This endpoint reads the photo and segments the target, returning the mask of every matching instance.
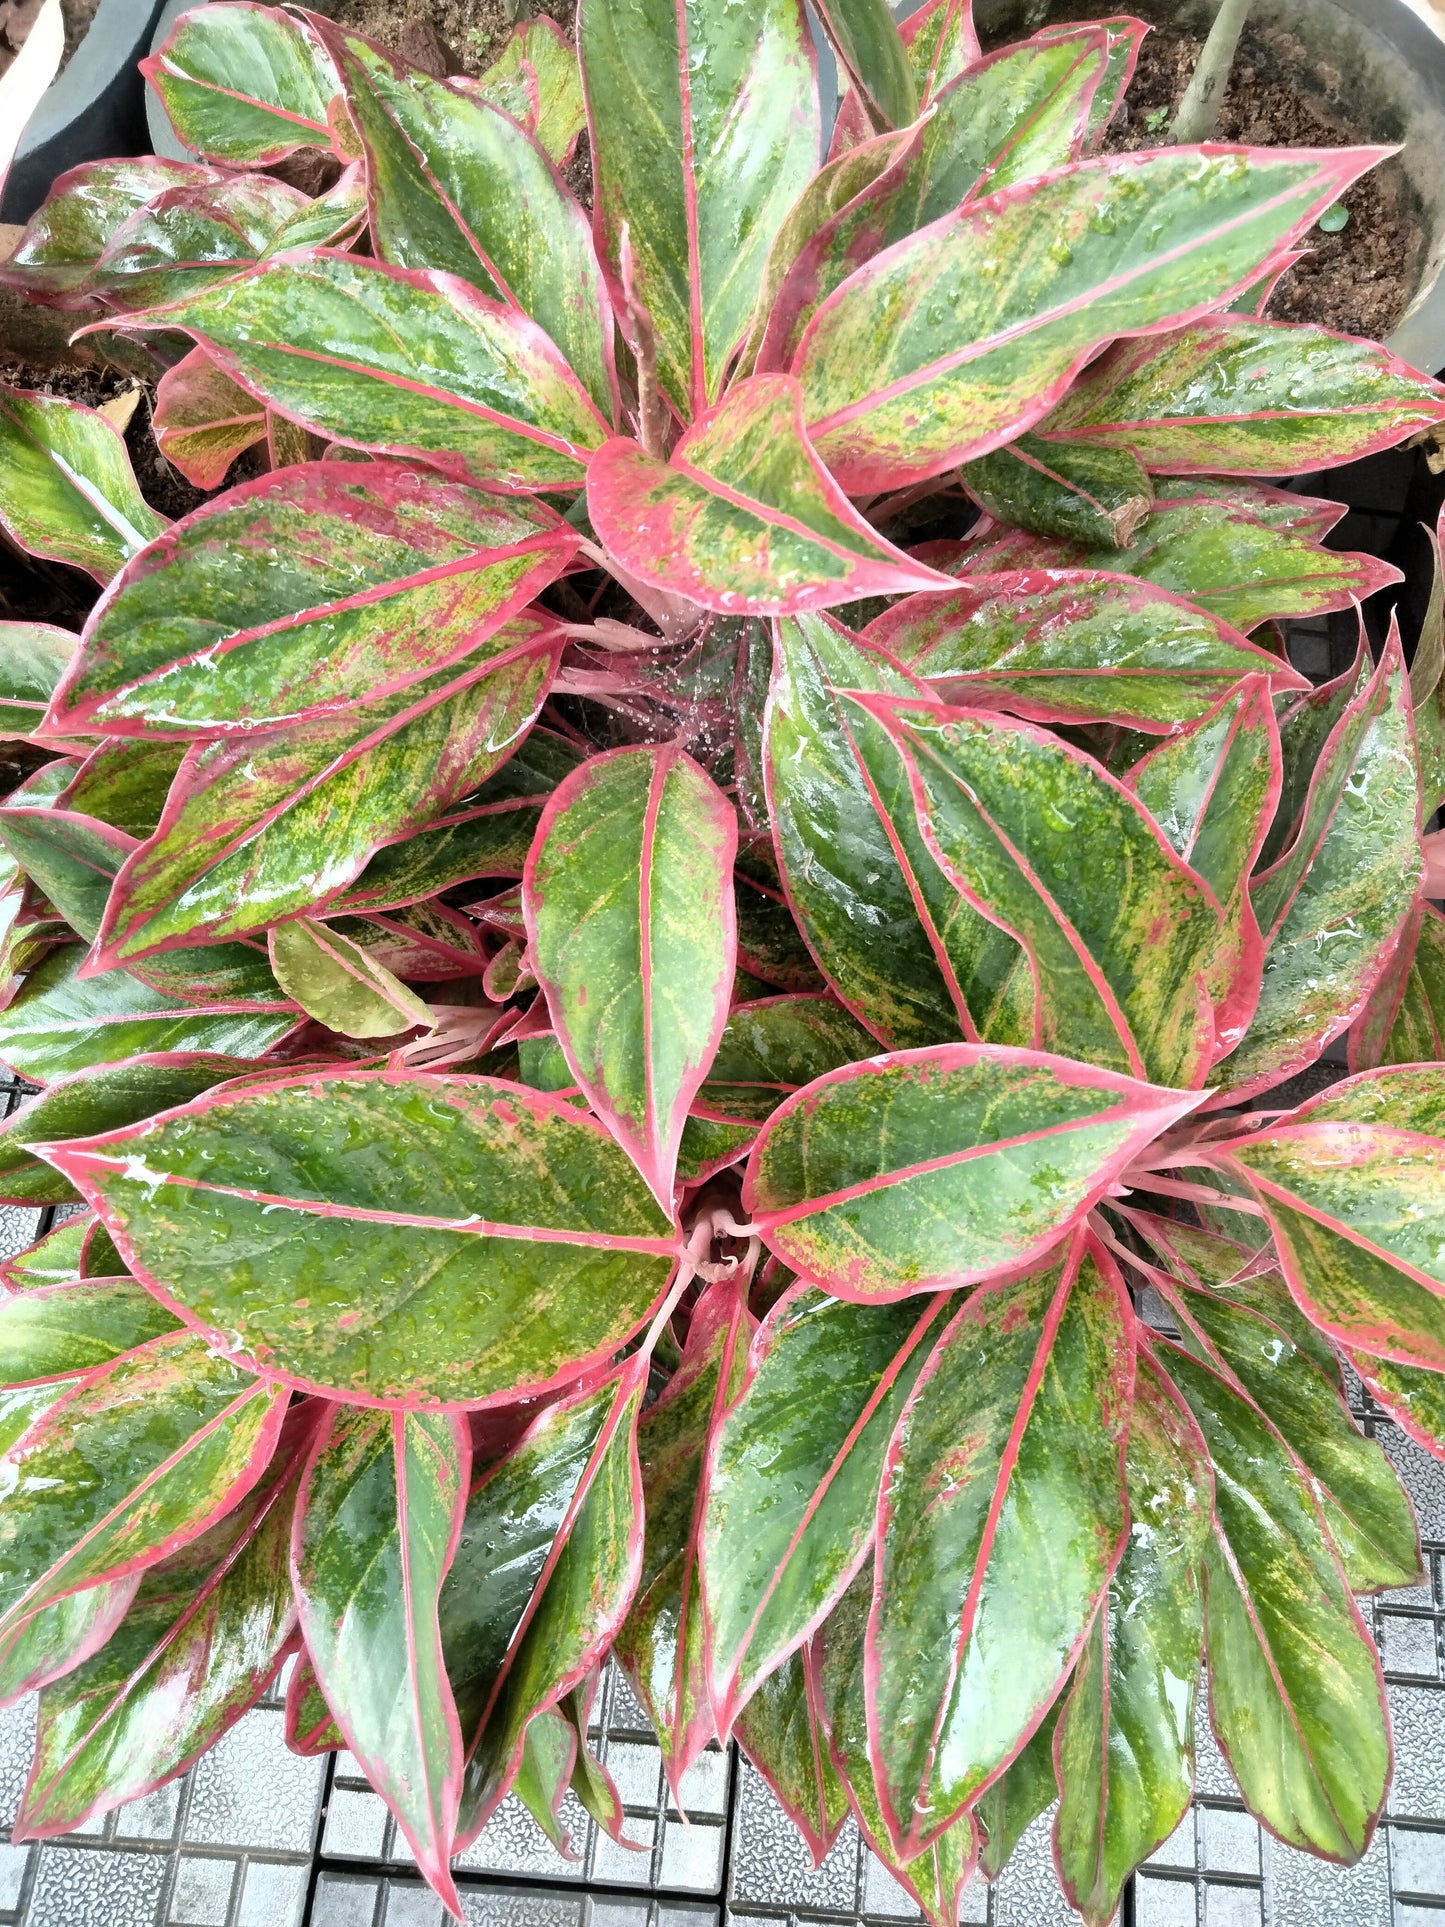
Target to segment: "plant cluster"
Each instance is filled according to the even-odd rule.
[[[736,1735],[820,1858],[849,1814],[937,1924],[1050,1805],[1062,1887],[1095,1927],[1190,1802],[1197,1684],[1248,1806],[1282,1841],[1348,1863],[1369,1846],[1391,1769],[1380,1665],[1355,1597],[1418,1579],[1418,1529],[1387,1457],[1349,1415],[1345,1363],[1410,1434],[1445,1457],[1445,927],[1425,824],[1445,796],[1441,599],[1407,673],[1398,635],[1318,689],[1288,665],[1280,621],[1351,608],[1396,575],[1324,543],[1340,509],[1267,480],[1347,462],[1441,423],[1445,392],[1371,344],[1261,318],[1273,282],[1377,150],[1100,149],[1144,33],[1134,20],[1058,28],[984,55],[965,0],[931,0],[899,33],[879,0],[820,5],[848,85],[826,162],[802,0],[582,0],[577,51],[533,20],[480,81],[435,81],[324,18],[237,1],[184,15],[147,73],[194,162],[124,159],[64,176],[3,273],[159,385],[154,431],[173,464],[213,488],[247,449],[253,475],[170,525],[142,499],[117,432],[96,411],[33,392],[0,396],[0,520],[13,542],[104,585],[82,634],[0,623],[7,728],[51,756],[2,805],[0,1059],[38,1090],[0,1127],[0,1197],[90,1207],[5,1266],[0,1318],[0,1694],[41,1690],[20,1838],[65,1832],[179,1773],[253,1702],[293,1652],[286,1733],[301,1752],[348,1745],[450,1907],[453,1859],[512,1792],[560,1844],[567,1793],[620,1838],[623,1808],[587,1737],[599,1668],[614,1654],[655,1723],[674,1788],[714,1736]],[[1291,1110],[1271,1094],[1347,1035],[1351,1077]],[[596,190],[589,218],[558,172],[586,126]]]

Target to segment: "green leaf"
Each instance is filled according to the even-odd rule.
[[[639,1327],[667,1284],[677,1240],[643,1184],[598,1124],[558,1101],[497,1080],[394,1072],[337,1072],[210,1095],[193,1108],[85,1142],[50,1149],[51,1160],[97,1204],[133,1266],[190,1320],[225,1332],[268,1372],[328,1395],[411,1408],[509,1401],[574,1378],[589,1363],[606,1359]]]
[[[272,927],[268,939],[269,954],[279,982],[307,1014],[343,1036],[359,1038],[389,1037],[416,1026],[433,1029],[435,1020],[430,1007],[377,960],[337,929],[301,916]]]
[[[871,1059],[820,1078],[779,1107],[760,1134],[749,1164],[743,1199],[760,1236],[777,1255],[834,1294],[862,1303],[971,1284],[1033,1264],[1062,1239],[1146,1145],[1194,1107],[1197,1099],[1062,1058],[992,1046],[959,1044]]]
[[[1435,1371],[1403,1364],[1360,1353],[1352,1354],[1352,1362],[1368,1392],[1410,1436],[1438,1458],[1445,1457],[1445,1376]]]
[[[811,321],[794,367],[804,384],[806,420],[823,458],[849,494],[900,487],[942,472],[1042,419],[1096,346],[1120,334],[1146,331],[1223,300],[1291,246],[1324,207],[1377,156],[1360,149],[1327,160],[1271,150],[1217,152],[1180,148],[1077,163],[991,201],[958,209],[860,269],[831,295]]]
[[[83,570],[103,585],[167,526],[139,493],[124,443],[112,425],[95,410],[55,396],[0,390],[0,527],[24,551]]]
[[[1205,1626],[1213,1728],[1248,1806],[1284,1843],[1350,1864],[1369,1844],[1388,1787],[1391,1753],[1379,1659],[1340,1570],[1309,1490],[1297,1466],[1254,1407],[1215,1374],[1169,1344],[1159,1346],[1160,1360],[1195,1415],[1215,1468],[1215,1519],[1205,1566]]]
[[[88,815],[141,840],[153,833],[159,822],[172,783],[185,753],[185,743],[111,738],[100,741],[55,800],[63,808]]]
[[[97,1222],[92,1211],[63,1223],[31,1246],[5,1261],[0,1270],[0,1280],[7,1293],[22,1293],[36,1287],[76,1282],[84,1275],[81,1266],[83,1249]]]
[[[682,1360],[660,1397],[644,1414],[637,1433],[645,1519],[641,1576],[635,1601],[617,1639],[615,1652],[658,1736],[664,1772],[680,1806],[683,1779],[715,1732],[715,1702],[709,1694],[705,1663],[700,1558],[705,1491],[703,1483],[704,1454],[720,1416],[740,1388],[752,1323],[737,1285],[727,1280],[708,1286],[693,1310]]]
[[[291,247],[321,244],[333,238],[333,230],[353,225],[358,211],[344,196],[341,203],[315,204],[297,190],[268,175],[219,175],[171,189],[134,213],[108,242],[87,285],[110,308],[126,314],[189,296],[262,259]]]
[[[918,111],[918,95],[910,62],[886,0],[822,0],[817,12],[842,69],[859,96],[869,119],[880,129],[903,127],[914,120]]]
[[[1247,674],[1268,674],[1275,689],[1303,688],[1303,678],[1214,617],[1173,595],[1120,574],[1026,571],[978,575],[947,596],[907,597],[870,623],[864,636],[952,701],[1004,707],[1025,717],[1048,722],[1104,721],[1163,734],[1204,715]]]
[[[914,812],[906,764],[872,713],[840,698],[840,690],[868,689],[899,696],[923,689],[901,667],[824,616],[811,616],[777,623],[773,680],[765,721],[764,754],[778,857],[796,922],[843,1003],[889,1046],[903,1048],[981,1035],[1007,1043],[1031,1041],[1032,1023],[1015,1010],[1023,954],[1018,945],[955,890],[926,845]]]
[[[730,613],[783,614],[844,603],[864,596],[945,587],[947,579],[919,565],[877,535],[834,482],[813,451],[803,426],[799,385],[788,375],[758,375],[735,384],[722,401],[700,415],[664,463],[624,436],[612,439],[593,457],[588,476],[588,513],[594,529],[615,561],[640,580],[705,607]]]
[[[267,435],[266,407],[231,379],[202,349],[195,348],[162,375],[157,391],[151,426],[157,445],[169,461],[198,489],[220,488],[235,458]]]
[[[1135,1348],[1127,1293],[1112,1263],[1081,1234],[1062,1265],[1017,1285],[983,1287],[967,1301],[937,1345],[892,1438],[879,1510],[880,1559],[869,1626],[868,1724],[885,1820],[895,1848],[906,1855],[937,1837],[969,1799],[1001,1771],[1043,1716],[1074,1659],[1123,1549],[1128,1530],[1122,1462]]]
[[[316,1757],[331,1751],[344,1749],[345,1741],[324,1698],[308,1655],[303,1648],[296,1656],[286,1695],[286,1745],[301,1757]]]
[[[1187,1410],[1146,1357],[1140,1357],[1125,1462],[1131,1529],[1124,1553],[1080,1655],[1056,1737],[1060,1802],[1053,1830],[1063,1891],[1092,1927],[1105,1927],[1114,1918],[1124,1883],[1135,1867],[1172,1834],[1188,1809],[1194,1785],[1194,1714],[1203,1634],[1202,1567],[1211,1524],[1212,1478],[1207,1451]]]
[[[510,620],[561,571],[576,548],[574,532],[541,504],[503,499],[392,463],[322,462],[264,475],[201,507],[123,573],[103,611],[91,624],[52,704],[50,727],[58,733],[253,734],[259,728],[360,711],[451,666],[504,659],[529,641],[528,627],[507,628]]]
[[[555,22],[544,15],[518,23],[500,56],[488,67],[471,90],[505,111],[534,138],[559,168],[572,158],[579,135],[587,120],[577,55]]]
[[[16,1830],[26,1837],[47,1837],[76,1830],[91,1818],[164,1785],[219,1738],[259,1696],[280,1665],[296,1616],[289,1561],[294,1500],[315,1416],[302,1410],[285,1427],[275,1457],[249,1493],[206,1533],[146,1572],[120,1625],[100,1651],[43,1691],[39,1709],[35,1758]]]
[[[827,981],[816,965],[787,899],[771,841],[760,839],[740,846],[734,872],[734,899],[738,930],[739,968],[764,985],[803,994],[826,990]]]
[[[764,1680],[739,1715],[733,1734],[803,1838],[816,1868],[821,1866],[836,1839],[849,1812],[848,1791],[831,1760],[810,1693],[807,1674],[812,1658],[809,1648],[801,1648]]]
[[[500,109],[416,70],[354,35],[323,28],[366,161],[372,232],[378,258],[402,268],[453,273],[491,298],[518,307],[549,335],[604,417],[617,415],[611,308],[586,216],[537,145]]]
[[[963,465],[959,478],[983,509],[1000,521],[1047,536],[1082,542],[1093,548],[1127,548],[1153,507],[1153,487],[1143,466],[1128,448],[1073,447],[1062,441],[1025,433],[1007,446]]]
[[[734,1005],[709,1071],[694,1103],[694,1114],[762,1123],[785,1097],[829,1071],[874,1053],[876,1040],[828,997],[787,995]]]
[[[737,13],[699,0],[592,1],[580,19],[579,43],[588,104],[595,183],[594,221],[599,250],[650,319],[661,385],[683,419],[700,414],[718,395],[729,358],[746,331],[773,236],[818,165],[819,120],[811,44],[799,0],[767,0]]]
[[[337,87],[330,65],[306,25],[282,10],[245,3],[230,5],[214,15],[199,9],[180,16],[166,42],[140,66],[184,145],[217,161],[244,167],[269,166],[300,147],[331,150],[328,109]]]
[[[0,1694],[7,1704],[66,1676],[112,1637],[135,1596],[140,1576],[134,1574],[69,1594],[36,1612],[6,1643],[0,1657]],[[54,1381],[47,1390],[68,1389],[75,1381]]]
[[[1231,1102],[1272,1085],[1314,1061],[1359,1016],[1392,954],[1418,894],[1422,873],[1416,768],[1404,666],[1396,631],[1367,687],[1342,716],[1317,765],[1298,835],[1283,857],[1252,881],[1253,906],[1267,946],[1259,1002],[1248,1035],[1224,1063]]]
[[[1126,449],[1155,473],[1289,475],[1323,470],[1384,449],[1445,416],[1445,392],[1380,346],[1308,325],[1286,325],[1230,314],[1206,316],[1172,333],[1119,343],[1082,375],[1046,423],[1047,434],[1098,448]]]
[[[1430,903],[1425,903],[1417,940],[1394,1019],[1384,1043],[1382,1061],[1388,1064],[1436,1063],[1445,1057],[1445,916]]]
[[[189,331],[227,373],[281,414],[341,444],[422,460],[455,480],[476,482],[508,492],[574,487],[582,481],[588,453],[605,439],[607,426],[546,334],[517,310],[490,301],[465,284],[326,250],[269,262],[187,299],[125,320],[126,327]]]
[[[920,106],[925,106],[949,81],[982,57],[972,18],[972,0],[928,0],[898,26]],[[830,158],[837,158],[867,138],[871,126],[856,89],[849,86],[842,96],[834,126]]]
[[[40,1285],[0,1301],[0,1380],[7,1388],[79,1377],[179,1327],[178,1322],[147,1290],[127,1277],[109,1278]]]
[[[683,1121],[715,1053],[724,1025],[737,959],[729,884],[737,839],[735,811],[700,767],[677,748],[621,749],[591,760],[564,781],[544,808],[524,879],[524,907],[532,960],[568,1063],[589,1101],[669,1211]]]
[[[94,818],[53,806],[0,808],[0,842],[81,938],[91,942],[99,931],[114,878],[136,846],[135,839]]]
[[[1348,707],[1366,690],[1375,668],[1366,637],[1362,636],[1354,664],[1344,674],[1304,694],[1279,715],[1282,762],[1282,790],[1275,817],[1256,868],[1259,872],[1272,866],[1297,837],[1306,803],[1324,747],[1336,730]]]
[[[155,197],[177,186],[216,178],[213,170],[190,163],[148,155],[125,159],[86,163],[66,173],[25,227],[12,254],[0,266],[0,282],[23,294],[73,307],[83,306],[95,265],[112,237],[128,219]]]
[[[0,732],[23,737],[41,723],[51,696],[79,640],[73,634],[47,624],[24,621],[0,621]]]
[[[550,628],[524,614],[495,634],[488,655],[325,721],[248,738],[203,742],[193,747],[174,786],[161,826],[130,861],[113,889],[101,938],[106,958],[145,957],[173,943],[192,944],[261,929],[287,914],[310,913],[355,882],[377,849],[435,821],[490,776],[530,725],[550,683],[557,645]]]
[[[10,1494],[0,1522],[0,1653],[35,1614],[61,1597],[151,1566],[197,1537],[250,1490],[272,1455],[288,1396],[209,1349],[204,1340],[187,1331],[160,1336],[84,1377],[8,1449],[3,1475]]]
[[[423,1874],[453,1912],[461,1914],[449,1866],[460,1795],[463,1738],[443,1659],[437,1602],[460,1537],[472,1461],[468,1421],[460,1414],[388,1413],[333,1407],[318,1436],[303,1477],[294,1542],[294,1576],[301,1627],[317,1680],[353,1754],[392,1810]]]
[[[634,1358],[597,1386],[554,1404],[537,1418],[514,1450],[486,1473],[469,1500],[458,1554],[442,1593],[441,1619],[447,1666],[455,1692],[468,1755],[457,1846],[469,1846],[504,1796],[520,1763],[526,1727],[536,1714],[556,1704],[589,1675],[615,1636],[634,1595],[641,1567],[643,1504],[635,1431],[647,1367]]]
[[[1002,1774],[981,1793],[970,1810],[981,1831],[979,1870],[987,1880],[995,1880],[1008,1862],[1028,1826],[1059,1798],[1054,1763],[1054,1738],[1062,1708],[1057,1700],[1019,1753]]]
[[[948,1295],[888,1305],[849,1305],[802,1281],[783,1293],[758,1331],[748,1358],[746,1384],[715,1428],[708,1449],[706,1511],[702,1527],[702,1574],[708,1630],[709,1694],[723,1731],[784,1659],[808,1639],[837,1602],[871,1550],[884,1456],[899,1414],[952,1306]]]
[[[261,1057],[298,1024],[298,1012],[244,998],[199,1009],[153,990],[123,970],[79,976],[85,954],[80,946],[64,945],[32,970],[20,992],[0,1015],[0,1061],[29,1082],[45,1085],[74,1072],[158,1052],[206,1052],[250,1059]]]

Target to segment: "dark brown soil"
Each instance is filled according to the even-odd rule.
[[[1306,321],[1374,339],[1384,338],[1398,321],[1416,285],[1424,234],[1404,205],[1402,173],[1389,163],[1365,176],[1342,197],[1350,220],[1337,235],[1315,229],[1309,237],[1311,253],[1284,277],[1270,300],[1269,316],[1281,321]],[[1286,34],[1273,31],[1245,35],[1224,99],[1215,138],[1257,145],[1336,147],[1367,142],[1370,135],[1324,105],[1304,79],[1309,66],[1304,48]],[[1145,38],[1136,75],[1106,145],[1109,151],[1133,150],[1162,143],[1203,45],[1194,35],[1161,27]],[[1335,92],[1333,74],[1319,81],[1326,92]]]

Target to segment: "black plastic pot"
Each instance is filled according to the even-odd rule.
[[[149,49],[153,26],[164,0],[101,0],[88,32],[63,72],[46,93],[26,129],[8,177],[0,207],[0,220],[23,223],[41,203],[58,175],[83,162],[151,151],[144,108],[144,86],[136,65]]]
[[[1426,237],[1413,298],[1387,345],[1413,366],[1433,374],[1445,368],[1445,78],[1445,43],[1401,0],[1253,0],[1250,26],[1287,33],[1304,46],[1336,101],[1372,140],[1403,147],[1398,160],[1411,213],[1419,220]],[[975,0],[975,20],[987,43],[1023,37],[1052,19],[1093,17],[1094,8],[1066,0]],[[1218,0],[1143,0],[1124,8],[1157,25],[1172,25],[1202,33],[1217,12]]]

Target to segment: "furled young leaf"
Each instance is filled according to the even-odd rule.
[[[983,57],[972,19],[972,0],[927,0],[898,26],[920,107],[924,107],[951,79]],[[834,127],[829,159],[836,158],[867,138],[871,129],[868,117],[856,90],[849,85],[840,102]]]
[[[643,1501],[635,1435],[647,1362],[636,1356],[601,1382],[545,1409],[512,1451],[482,1476],[467,1505],[460,1546],[441,1598],[441,1625],[448,1672],[456,1695],[467,1759],[457,1845],[469,1846],[504,1796],[519,1765],[527,1724],[588,1678],[620,1627],[635,1592],[641,1568]]]
[[[292,1542],[292,1567],[301,1626],[316,1677],[350,1749],[393,1811],[425,1877],[452,1910],[460,1913],[449,1865],[459,1800],[462,1763],[462,1733],[443,1659],[438,1610],[440,1591],[460,1538],[470,1476],[472,1442],[462,1414],[387,1413],[333,1406],[318,1435],[301,1487]]]
[[[983,1287],[967,1301],[935,1347],[895,1432],[885,1466],[866,1678],[870,1751],[877,1765],[883,1816],[895,1848],[905,1855],[937,1837],[964,1804],[1004,1768],[1044,1714],[1081,1645],[1128,1536],[1122,1461],[1134,1372],[1133,1321],[1122,1280],[1101,1249],[1079,1234],[1062,1265],[1019,1284]]]
[[[605,417],[616,414],[610,303],[585,214],[538,146],[500,109],[429,77],[353,34],[323,29],[365,157],[369,190],[371,230],[378,258],[401,268],[446,271],[530,316],[550,337]]]
[[[918,113],[918,96],[909,59],[886,0],[824,0],[817,10],[827,36],[870,121],[881,129],[906,126]]]
[[[1445,1110],[1439,1066],[1418,1065],[1364,1073],[1328,1091],[1265,1129],[1230,1142],[1217,1154],[1222,1168],[1245,1177],[1272,1227],[1283,1273],[1303,1312],[1338,1343],[1406,1365],[1445,1370],[1445,1267],[1441,1258],[1441,1173],[1445,1171]]]
[[[237,455],[266,436],[267,416],[265,406],[234,382],[202,349],[196,348],[164,373],[158,386],[152,426],[158,448],[186,479],[199,489],[219,488]]]
[[[117,1063],[155,1052],[211,1052],[246,1058],[261,1057],[300,1022],[300,1013],[288,1003],[242,998],[197,1008],[152,989],[122,970],[80,977],[85,954],[79,946],[65,944],[32,970],[20,992],[0,1015],[0,1061],[26,1080],[43,1085],[94,1065]]]
[[[336,90],[335,76],[307,26],[280,9],[245,3],[230,5],[213,14],[199,8],[180,17],[165,43],[140,65],[184,145],[219,162],[246,167],[267,167],[302,146],[330,150],[328,108]]]
[[[1050,722],[1106,721],[1162,734],[1205,714],[1247,674],[1268,675],[1274,689],[1304,688],[1304,678],[1220,621],[1176,596],[1121,574],[1031,570],[973,577],[947,596],[906,597],[869,624],[864,639],[883,648],[953,702],[1002,708],[1035,720]]]
[[[314,719],[368,705],[472,658],[562,569],[577,545],[574,532],[541,504],[507,499],[441,480],[399,463],[322,462],[260,477],[203,506],[131,564],[87,630],[52,705],[49,727],[59,734],[102,730],[120,733],[215,734]],[[505,641],[484,652],[494,663],[508,657]],[[511,630],[511,647],[524,649],[531,636]]]
[[[681,1362],[658,1400],[646,1411],[637,1431],[646,1524],[638,1594],[614,1649],[657,1733],[668,1782],[681,1805],[683,1779],[715,1732],[715,1703],[709,1693],[705,1661],[700,1559],[706,1493],[703,1477],[705,1451],[721,1415],[740,1387],[752,1322],[737,1283],[727,1279],[708,1287],[694,1308]]]
[[[677,1240],[642,1183],[599,1125],[560,1102],[495,1079],[339,1070],[210,1096],[179,1112],[120,1132],[49,1150],[51,1159],[98,1206],[133,1268],[190,1322],[226,1332],[270,1373],[347,1400],[408,1408],[507,1402],[576,1377],[587,1365],[609,1357],[640,1325],[666,1285]]]
[[[743,381],[695,421],[665,464],[628,438],[613,438],[596,454],[589,468],[587,502],[590,521],[608,550],[634,577],[708,608],[754,614],[787,614],[873,596],[947,586],[948,579],[918,565],[879,537],[843,494],[813,451],[803,427],[799,386],[787,375],[759,375]]]
[[[1318,1060],[1325,1047],[1357,1018],[1388,962],[1418,894],[1422,873],[1416,771],[1407,686],[1398,633],[1393,632],[1375,675],[1341,717],[1317,764],[1298,834],[1290,848],[1252,883],[1253,906],[1267,945],[1260,999],[1247,1037],[1225,1063],[1231,1104]]]
[[[0,735],[24,736],[40,724],[52,693],[76,645],[77,638],[68,632],[44,623],[0,620]]]
[[[121,436],[97,411],[54,395],[0,390],[0,527],[25,551],[81,569],[103,584],[167,526],[140,495]]]
[[[807,1646],[795,1652],[762,1682],[738,1717],[734,1732],[742,1748],[804,1840],[816,1868],[822,1865],[849,1813],[847,1790],[830,1757],[806,1677],[813,1658]]]
[[[1041,420],[1097,345],[1119,334],[1146,332],[1205,311],[1251,279],[1309,228],[1318,213],[1379,157],[1376,150],[1346,150],[1327,158],[1276,150],[1178,148],[1080,162],[947,215],[861,269],[830,296],[810,323],[793,369],[803,380],[806,418],[823,459],[849,493],[898,487],[936,475]],[[995,272],[1000,260],[1016,265],[1008,276]]]
[[[31,1146],[108,1131],[187,1102],[217,1084],[253,1071],[254,1063],[243,1057],[196,1052],[137,1055],[125,1061],[101,1064],[55,1082],[10,1115],[0,1127],[0,1200],[11,1203],[53,1204],[73,1201],[78,1194],[60,1174],[36,1156]]]
[[[359,878],[376,849],[434,821],[491,775],[534,718],[550,682],[557,646],[549,625],[524,613],[495,633],[481,660],[436,672],[422,683],[316,723],[260,736],[199,743],[181,767],[156,834],[129,860],[112,893],[100,939],[106,957],[143,957],[174,944],[201,942],[261,929],[286,914],[311,913]]]
[[[579,134],[587,121],[577,55],[555,22],[544,16],[519,21],[501,54],[472,86],[474,91],[512,116],[537,142],[559,168],[572,158]]]
[[[0,842],[78,935],[91,942],[98,933],[114,878],[136,846],[136,839],[92,817],[51,806],[36,807],[0,807]]]
[[[127,1277],[39,1285],[0,1302],[0,1379],[8,1388],[78,1378],[177,1328],[177,1321],[141,1286]]]
[[[238,1720],[275,1675],[296,1619],[289,1564],[292,1516],[297,1486],[314,1425],[314,1413],[303,1408],[284,1426],[276,1454],[249,1493],[208,1531],[143,1574],[129,1609],[104,1648],[44,1691],[39,1709],[36,1751],[16,1828],[27,1837],[41,1838],[74,1831],[96,1816],[172,1780]]]
[[[724,1732],[782,1660],[811,1636],[844,1592],[870,1551],[884,1456],[896,1420],[952,1305],[947,1295],[893,1305],[853,1305],[802,1281],[784,1292],[758,1331],[747,1360],[747,1382],[709,1440],[706,1509],[701,1544],[711,1703]]]
[[[229,374],[282,415],[345,445],[422,460],[454,478],[512,492],[572,487],[581,483],[588,453],[605,439],[607,426],[547,336],[519,311],[488,299],[453,275],[400,269],[323,249],[302,257],[278,259],[142,317],[125,317],[126,327],[188,331]]]
[[[1445,416],[1445,395],[1439,386],[1375,344],[1307,325],[1286,325],[1233,314],[1215,314],[1170,333],[1118,344],[1080,377],[1047,422],[1048,435],[1101,447],[1126,448],[1153,472],[1175,474],[1290,474],[1317,471],[1364,458]]]
[[[569,1065],[594,1108],[643,1173],[657,1198],[669,1209],[682,1125],[723,1032],[736,963],[736,940],[729,884],[737,837],[735,811],[697,764],[675,747],[625,749],[592,759],[564,781],[544,808],[524,879],[524,908],[533,964]]]
[[[1135,73],[1141,46],[1149,30],[1147,24],[1131,16],[1110,16],[1099,22],[1108,36],[1109,46],[1108,68],[1093,95],[1084,147],[1085,153],[1098,153],[1105,135],[1116,116]],[[1043,29],[1039,37],[1070,32],[1066,25]]]
[[[710,1069],[693,1105],[693,1113],[728,1120],[765,1121],[783,1098],[831,1070],[875,1053],[875,1040],[829,998],[811,995],[775,997],[734,1004]]]
[[[1304,1477],[1253,1406],[1210,1370],[1170,1345],[1160,1345],[1159,1360],[1189,1403],[1216,1468],[1214,1529],[1205,1564],[1205,1629],[1212,1723],[1249,1808],[1284,1842],[1336,1860],[1355,1862],[1369,1844],[1388,1784],[1391,1751],[1379,1659],[1344,1580]]]
[[[974,1283],[1033,1265],[1065,1236],[1146,1144],[1191,1110],[1198,1100],[1066,1059],[994,1046],[956,1044],[872,1059],[818,1079],[773,1112],[750,1157],[743,1200],[761,1237],[778,1256],[835,1295],[865,1304]]]
[[[0,1526],[0,1653],[38,1611],[66,1595],[146,1568],[199,1536],[254,1485],[272,1455],[287,1401],[286,1394],[218,1355],[192,1333],[175,1332],[154,1339],[83,1378],[11,1447],[3,1463],[10,1496]]]
[[[821,615],[777,623],[773,680],[765,719],[764,764],[778,858],[795,922],[844,1004],[887,1044],[899,1048],[980,1036],[1007,1043],[1033,1042],[1033,1011],[1019,1012],[1019,985],[1027,973],[1018,944],[956,891],[926,846],[913,809],[906,765],[870,712],[840,698],[840,691],[862,688],[900,697],[925,688],[897,664]],[[745,925],[743,955],[753,956]],[[1022,987],[1031,1007],[1032,983]]]
[[[607,0],[582,8],[579,33],[595,180],[594,220],[598,246],[650,318],[661,385],[682,416],[698,415],[717,397],[729,357],[746,331],[772,238],[816,167],[820,125],[809,32],[799,0],[769,0],[740,13],[695,0],[643,0],[627,9]]]
[[[1152,485],[1142,465],[1129,448],[1098,448],[1026,434],[1004,447],[963,465],[959,477],[982,508],[999,520],[1042,535],[1083,542],[1092,547],[1128,547],[1153,506]]]
[[[155,196],[184,183],[215,178],[213,169],[151,155],[125,159],[85,163],[58,176],[41,208],[31,217],[10,256],[0,266],[0,283],[54,305],[84,307],[93,270],[113,233],[133,214]]]
[[[433,1014],[423,999],[409,989],[379,961],[337,929],[302,916],[273,926],[268,937],[269,954],[279,982],[308,1014],[343,1036],[359,1038],[389,1037],[416,1026],[433,1027]]]
[[[1028,950],[1037,986],[1035,1041],[1162,1084],[1198,1087],[1214,1054],[1213,983],[1225,934],[1222,910],[1199,875],[1181,862],[1147,812],[1089,757],[1029,724],[961,709],[906,723],[874,700],[873,709],[908,758],[918,813],[932,850],[957,889],[1016,934]]]
[[[562,1803],[567,1792],[577,1752],[576,1732],[560,1713],[548,1710],[535,1714],[526,1726],[520,1762],[510,1791],[522,1803],[563,1860],[575,1861],[581,1858],[572,1849],[561,1815]]]

